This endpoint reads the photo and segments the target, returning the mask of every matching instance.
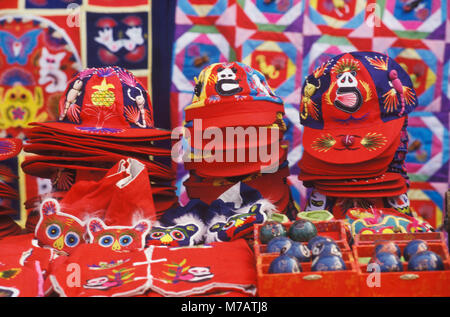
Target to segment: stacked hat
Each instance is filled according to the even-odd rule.
[[[188,196],[210,203],[235,184],[240,181],[258,190],[263,197],[275,204],[280,211],[285,210],[289,200],[289,188],[285,180],[289,173],[287,160],[287,146],[282,140],[286,127],[283,121],[284,107],[283,101],[275,95],[262,74],[248,66],[238,62],[212,64],[203,69],[196,80],[193,102],[185,108],[185,138],[189,154],[184,160],[184,165],[191,175],[184,183]]]
[[[59,120],[55,122],[36,123],[27,133],[28,141],[24,148],[25,152],[34,153],[23,162],[22,167],[25,173],[42,178],[51,178],[55,192],[67,192],[77,181],[100,181],[117,162],[130,158],[135,159],[145,165],[152,187],[152,192],[147,193],[153,197],[157,214],[178,204],[173,183],[175,174],[170,166],[170,138],[171,132],[154,127],[152,104],[148,92],[132,73],[119,67],[107,67],[105,68],[89,68],[78,73],[68,84],[59,105]]]
[[[300,106],[300,120],[304,128],[303,140],[304,152],[299,165],[300,169],[299,178],[307,187],[313,187],[321,194],[332,197],[391,197],[406,193],[409,184],[404,162],[407,150],[408,139],[406,130],[407,126],[407,114],[417,106],[417,98],[410,78],[400,65],[388,56],[373,52],[353,52],[338,55],[319,67],[307,77],[303,86],[303,93]]]
[[[0,169],[0,238],[10,235],[14,235],[21,232],[21,227],[11,218],[18,213],[17,201],[20,199],[17,189],[10,184],[14,183],[17,179],[17,175],[10,170],[7,166],[1,166]],[[22,148],[22,140],[15,138],[0,138],[0,161],[6,161],[18,155]]]

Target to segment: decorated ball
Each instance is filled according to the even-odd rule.
[[[270,221],[268,222],[267,222],[261,226],[259,236],[261,243],[266,244],[271,240],[276,237],[284,236],[288,236],[285,228],[281,223],[274,221]]]
[[[311,260],[311,253],[307,246],[299,242],[293,242],[290,248],[286,251],[286,255],[288,255],[294,257],[300,262],[307,262]]]
[[[302,271],[301,266],[296,259],[292,257],[285,254],[281,254],[281,255],[274,259],[270,264],[268,272],[272,274],[275,273],[298,273]]]
[[[307,245],[310,250],[312,250],[316,243],[319,242],[325,242],[323,241],[335,243],[335,241],[331,238],[323,236],[320,236],[318,235],[309,240],[309,241]]]
[[[401,256],[401,250],[400,248],[395,242],[391,241],[376,241],[375,244],[375,254],[379,253],[380,252],[386,252],[394,254],[398,257],[400,258]]]
[[[290,226],[288,231],[288,235],[292,240],[300,242],[307,242],[317,235],[317,229],[313,223],[309,221],[302,219],[298,219],[300,220],[297,220]]]
[[[424,251],[428,251],[428,245],[425,240],[417,239],[409,242],[405,247],[403,251],[403,255],[406,261],[409,261],[414,254]]]
[[[311,270],[312,271],[336,271],[345,270],[346,268],[343,258],[335,255],[323,255],[325,256],[320,256],[315,258],[312,263]]]
[[[434,252],[430,251],[423,251],[415,254],[411,257],[408,263],[408,270],[413,271],[433,271],[444,270],[444,265],[442,259],[439,255]]]
[[[340,249],[338,245],[333,241],[331,241],[323,240],[316,243],[313,247],[311,251],[312,257],[314,259],[319,256],[325,256],[332,255],[340,257],[342,257],[342,254]]]
[[[377,252],[372,258],[369,263],[370,264],[377,264],[379,267],[379,271],[382,272],[399,272],[403,271],[403,267],[401,262],[399,258],[396,254],[388,252]],[[368,266],[368,272],[369,270],[369,266]]]
[[[276,237],[271,240],[268,242],[266,252],[269,253],[279,253],[288,251],[291,248],[293,241],[287,237]]]

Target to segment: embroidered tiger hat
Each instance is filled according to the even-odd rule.
[[[195,119],[203,119],[203,128],[214,127],[245,126],[266,126],[274,123],[281,118],[284,113],[284,105],[282,99],[274,94],[263,74],[247,65],[239,62],[232,62],[228,63],[214,63],[204,68],[195,80],[196,82],[192,103],[185,108],[185,117],[186,123]]]
[[[377,157],[393,146],[398,139],[407,114],[414,110],[418,103],[411,79],[404,69],[393,59],[383,54],[375,52],[352,52],[335,56],[314,70],[304,81],[300,106],[300,122],[304,126],[303,145],[306,152],[316,159],[332,164],[350,164],[366,162]]]
[[[128,70],[115,66],[100,68],[88,68],[81,71],[73,78],[69,82],[59,104],[59,117],[57,122],[34,123],[34,125],[42,126],[77,135],[84,134],[106,135],[117,137],[144,137],[170,133],[154,127],[153,110],[149,94],[140,81]]]

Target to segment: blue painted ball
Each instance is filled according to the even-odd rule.
[[[294,257],[300,262],[307,262],[311,260],[311,253],[309,249],[303,244],[299,242],[293,242],[290,248],[286,251],[286,255],[288,255]]]
[[[317,242],[325,241],[330,242],[336,242],[333,239],[328,237],[318,235],[310,239],[307,245],[310,250],[312,250],[314,246]]]
[[[281,254],[281,255],[277,257],[271,262],[269,267],[268,272],[272,274],[275,273],[298,273],[302,271],[301,265],[300,265],[296,259],[292,257],[285,254]]]
[[[312,271],[336,271],[345,270],[346,268],[345,262],[343,261],[342,257],[334,255],[325,255],[323,256],[319,256],[314,259],[312,263],[311,270]]]
[[[301,242],[307,242],[317,235],[317,229],[315,225],[311,222],[306,220],[300,219],[301,220],[296,220],[289,228],[288,232],[288,236],[294,241]]]
[[[394,254],[399,258],[401,257],[401,250],[400,248],[395,242],[391,241],[376,241],[375,244],[375,254],[379,253],[380,252],[386,252]]]
[[[434,252],[430,251],[424,251],[416,253],[412,256],[408,263],[408,270],[413,271],[433,271],[444,270],[444,265],[442,259],[439,255]]]
[[[271,240],[276,237],[283,236],[287,236],[287,232],[285,228],[281,223],[274,221],[271,221],[264,223],[260,228],[259,236],[261,243],[266,244]]]
[[[311,251],[312,255],[313,260],[314,259],[319,256],[334,255],[342,258],[342,253],[338,245],[333,241],[322,240],[315,243]]]
[[[406,261],[409,261],[414,254],[424,251],[428,251],[428,245],[425,240],[417,239],[409,242],[405,247],[403,251],[403,255]]]
[[[287,237],[276,237],[269,241],[267,245],[266,252],[269,253],[279,253],[288,251],[291,248],[293,241]]]
[[[377,252],[371,259],[369,263],[370,264],[377,264],[379,267],[379,271],[382,272],[399,272],[403,271],[403,268],[402,263],[397,255],[393,253],[387,252]],[[372,266],[368,266],[368,272],[370,267]],[[369,271],[372,272],[372,270]]]

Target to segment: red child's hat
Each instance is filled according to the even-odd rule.
[[[161,134],[158,129],[154,128],[153,110],[148,92],[132,73],[122,68],[115,66],[102,68],[88,68],[78,73],[69,83],[60,101],[59,108],[60,115],[58,122],[51,122],[39,123],[38,125],[50,128],[73,135],[103,135],[121,138],[143,138]]]
[[[386,55],[373,52],[353,52],[339,55],[333,58],[317,69],[305,80],[300,108],[301,112],[301,122],[304,127],[303,145],[306,152],[317,159],[334,164],[369,162],[381,154],[397,139],[405,120],[405,116],[417,106],[417,98],[410,78],[400,65]]]
[[[216,127],[239,126],[265,126],[273,124],[276,120],[279,113],[284,113],[284,107],[282,99],[275,95],[269,86],[263,74],[245,64],[238,62],[233,62],[229,63],[216,63],[208,66],[202,70],[196,82],[193,100],[191,104],[185,108],[185,120],[188,122],[192,120],[202,118],[204,128],[212,126]]]

